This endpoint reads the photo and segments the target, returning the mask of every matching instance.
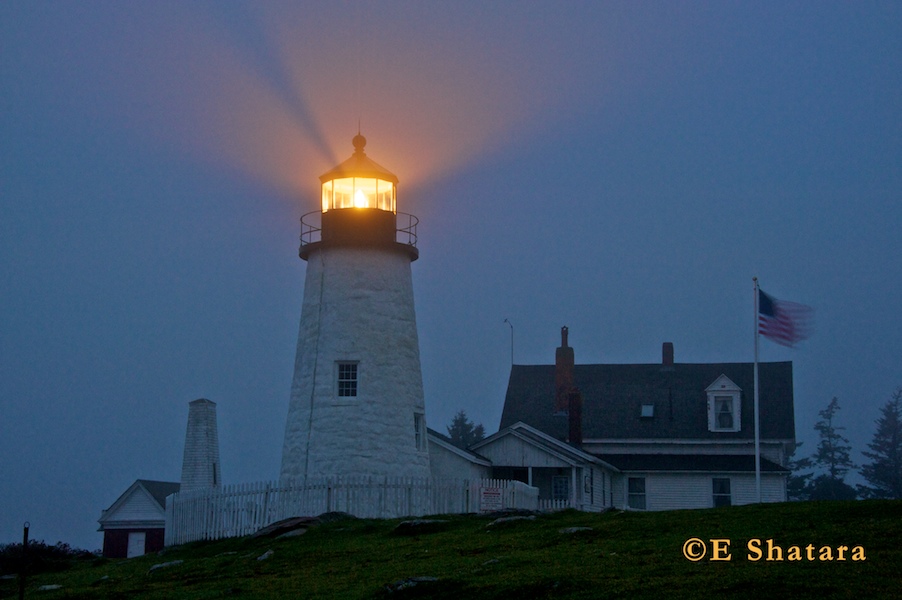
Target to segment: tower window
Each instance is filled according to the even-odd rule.
[[[338,373],[337,388],[339,397],[353,397],[357,396],[358,373],[357,363],[343,362],[338,364]]]
[[[425,415],[421,413],[414,413],[415,443],[417,450],[427,450],[427,440],[425,419]]]

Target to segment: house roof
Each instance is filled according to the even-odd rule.
[[[721,363],[699,364],[677,363],[676,364],[574,365],[574,384],[582,393],[583,439],[645,439],[656,440],[689,439],[718,441],[754,439],[753,391],[754,391],[753,363]],[[565,439],[568,431],[567,415],[554,415],[555,365],[513,365],[500,425],[502,430],[520,421],[560,439]],[[761,438],[766,439],[790,440],[795,439],[792,368],[792,362],[759,363]],[[741,429],[736,432],[713,432],[708,430],[707,401],[706,389],[721,375],[725,375],[741,389]],[[641,404],[654,403],[654,417],[640,418]]]
[[[556,456],[574,465],[589,463],[601,464],[609,468],[615,468],[602,457],[590,454],[561,441],[523,422],[518,422],[508,427],[503,429],[473,445],[472,448],[477,449],[488,446],[505,437],[513,436],[520,440]]]
[[[599,458],[614,465],[623,472],[654,471],[701,471],[724,472],[755,472],[755,466],[754,455],[716,455],[652,454],[598,454]],[[761,457],[761,471],[772,473],[787,473],[791,471],[763,457]]]
[[[490,466],[491,462],[486,458],[468,449],[461,448],[452,443],[451,438],[427,427],[427,435],[433,443],[439,444],[443,447],[452,452],[457,454],[473,463],[485,466]]]

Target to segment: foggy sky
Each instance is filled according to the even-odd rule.
[[[490,432],[497,430],[510,364],[512,322],[516,364],[552,364],[562,325],[568,325],[577,363],[657,363],[663,341],[674,342],[676,362],[737,362],[753,360],[753,275],[774,297],[809,304],[816,310],[816,334],[791,351],[763,340],[761,359],[794,361],[796,430],[804,454],[814,451],[816,414],[836,395],[858,463],[881,407],[902,382],[900,219],[902,215],[902,9],[895,3],[353,3],[3,2],[0,13],[0,543],[19,540],[26,519],[35,538],[99,549],[96,519],[136,478],[178,480],[189,401],[202,397],[217,401],[223,478],[227,484],[272,479],[278,474],[301,306],[304,264],[297,256],[300,215],[317,208],[318,175],[350,156],[359,122],[369,156],[399,176],[398,209],[418,215],[420,257],[413,270],[428,423],[440,432],[461,408]]]

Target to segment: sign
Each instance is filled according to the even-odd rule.
[[[480,490],[480,508],[481,512],[488,512],[499,511],[503,509],[502,489],[497,487],[482,487]]]

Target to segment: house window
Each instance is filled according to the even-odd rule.
[[[713,504],[715,507],[726,506],[731,506],[731,493],[730,478],[713,478],[712,482],[713,494]]]
[[[425,415],[421,413],[414,413],[415,443],[417,450],[427,450],[427,439],[426,432]]]
[[[340,362],[338,365],[338,371],[337,388],[339,397],[353,397],[357,396],[357,387],[358,381],[357,376],[358,372],[357,363],[347,362]]]
[[[644,477],[630,477],[628,480],[628,504],[629,508],[642,510],[646,510],[646,481]]]
[[[554,476],[552,479],[552,500],[569,500],[570,482],[570,478],[566,476]]]
[[[734,426],[733,405],[733,398],[730,396],[715,396],[715,416],[717,429],[732,430]]]
[[[645,403],[641,405],[640,414],[640,418],[654,418],[654,404],[650,403]]]
[[[714,432],[737,432],[741,430],[741,396],[742,390],[726,376],[722,374],[705,390],[707,394],[708,430]]]

